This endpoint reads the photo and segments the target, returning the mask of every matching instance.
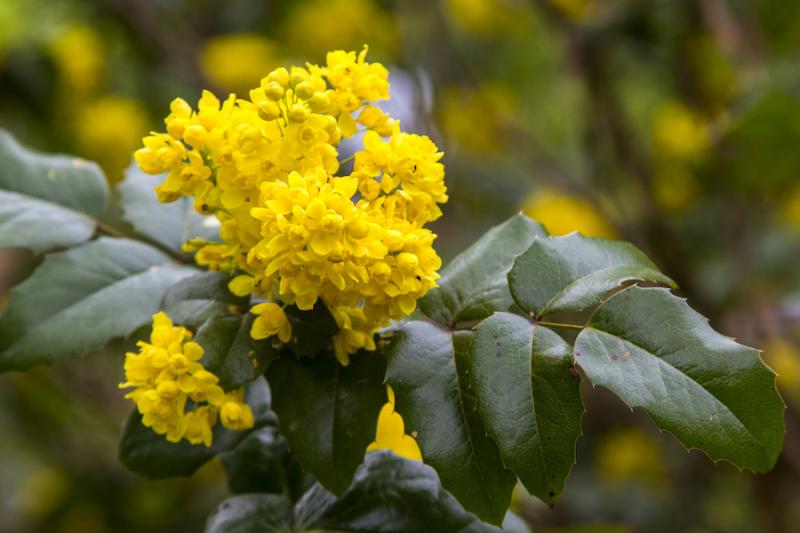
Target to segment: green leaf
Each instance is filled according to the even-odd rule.
[[[435,468],[445,489],[451,492],[465,508],[487,521],[497,524],[501,523],[509,504],[516,477],[503,467],[496,444],[487,436],[480,416],[476,409],[476,400],[470,386],[469,374],[472,333],[467,331],[448,332],[430,323],[416,321],[403,324],[394,334],[393,340],[387,351],[387,370],[386,379],[396,393],[396,409],[403,417],[407,433],[415,434],[425,462]]]
[[[287,441],[278,433],[277,427],[265,426],[251,433],[232,450],[220,455],[220,460],[228,476],[228,486],[233,493],[242,493],[255,492],[284,494],[294,499],[299,498],[303,491],[303,473],[298,464],[289,454]]]
[[[432,468],[419,462],[401,458],[388,451],[378,451],[367,454],[364,463],[357,471],[350,487],[341,498],[328,508],[318,521],[316,527],[331,530],[386,532],[393,531],[470,532],[496,532],[501,530],[479,521],[474,515],[465,511],[454,497],[442,488],[436,473]]]
[[[554,504],[563,489],[564,483],[575,460],[575,443],[580,434],[580,421],[583,411],[579,387],[580,381],[572,366],[571,347],[552,331],[541,326],[534,326],[525,318],[509,313],[498,313],[477,325],[472,351],[471,376],[479,408],[489,435],[497,442],[504,464],[514,472],[529,491],[550,505]]]
[[[526,251],[516,259],[508,277],[510,290],[516,302],[522,309],[539,317],[556,312],[577,311],[598,304],[605,295],[627,281],[643,280],[667,284],[674,287],[674,282],[659,271],[649,258],[630,243],[605,239],[584,237],[577,232],[563,237],[551,237],[535,240]]]
[[[370,352],[358,352],[351,357],[349,366],[343,367],[331,355],[323,354],[315,358],[297,358],[287,353],[271,364],[267,374],[274,399],[273,409],[278,415],[281,432],[287,439],[291,450],[303,468],[311,473],[327,488],[338,495],[347,488],[357,467],[362,461],[367,445],[374,440],[378,414],[386,399],[386,393],[382,384],[385,369],[382,354]]]
[[[688,448],[701,448],[714,460],[724,459],[738,466],[762,473],[774,465],[780,451],[784,432],[783,421],[784,405],[775,388],[775,374],[762,363],[758,352],[714,331],[707,320],[666,289],[630,287],[614,296],[597,309],[586,329],[579,334],[575,346],[576,361],[593,383],[610,389],[632,408],[641,408],[652,417],[660,428],[670,431]]]
[[[250,331],[254,317],[251,313],[223,316],[212,316],[198,329],[195,339],[204,349],[205,353],[202,361],[205,367],[220,378],[219,385],[226,391],[233,390],[248,382],[252,381],[262,375],[271,361],[278,357],[278,353],[269,340],[258,341],[251,338]]]
[[[331,339],[339,330],[337,324],[325,305],[320,300],[311,311],[300,310],[294,305],[286,306],[285,312],[292,326],[292,337],[287,346],[294,354],[300,357],[312,357],[325,350],[330,344]]]
[[[164,296],[163,308],[176,324],[192,327],[198,327],[211,317],[216,316],[230,314],[232,306],[243,311],[248,305],[249,297],[239,297],[231,293],[228,289],[229,275],[218,272],[201,272],[195,271],[195,275],[185,278],[167,290]]]
[[[186,196],[170,203],[159,203],[154,188],[164,180],[164,175],[156,176],[143,173],[134,163],[125,172],[125,179],[117,187],[120,192],[120,201],[123,212],[123,219],[130,223],[137,233],[160,243],[172,250],[182,252],[182,243],[194,237],[212,241],[219,240],[219,222],[214,216],[201,216],[193,209],[193,201]]]
[[[451,325],[458,322],[482,319],[497,311],[506,311],[514,304],[508,289],[507,275],[516,257],[530,246],[536,237],[547,236],[546,231],[542,225],[521,214],[493,228],[466,250],[457,256],[443,271],[438,288],[432,290],[420,302],[420,309],[432,319],[444,325]]]
[[[95,232],[96,219],[103,213],[108,196],[108,187],[102,173],[96,164],[70,156],[41,154],[23,147],[7,132],[0,130],[0,248],[21,247],[41,252],[60,247],[71,247],[89,239]]]
[[[292,503],[285,495],[267,494],[244,494],[231,497],[226,500],[210,515],[204,533],[266,533],[284,531],[294,531],[292,527]]]
[[[250,405],[256,420],[252,431],[231,431],[218,424],[214,427],[212,447],[193,445],[184,440],[177,443],[168,442],[165,436],[158,434],[141,424],[141,416],[136,409],[127,420],[123,428],[118,452],[120,461],[125,467],[137,474],[153,479],[190,475],[207,462],[217,455],[233,448],[258,428],[275,424],[275,415],[269,410],[270,392],[264,380],[257,380],[246,389],[246,401]]]
[[[113,338],[126,336],[151,321],[151,316],[158,310],[164,293],[169,286],[194,273],[195,269],[171,264],[167,256],[150,246],[125,239],[102,238],[62,253],[49,255],[35,272],[11,292],[11,300],[0,322],[0,371],[27,369],[37,364],[54,362],[66,357],[99,348]]]
[[[370,452],[355,474],[352,484],[339,500],[318,483],[308,490],[292,509],[288,497],[269,494],[252,494],[235,496],[222,503],[209,519],[205,533],[246,533],[266,531],[355,531],[390,532],[421,531],[479,533],[499,532],[500,530],[482,522],[462,508],[454,497],[443,489],[434,470],[422,463],[401,458],[388,451]]]

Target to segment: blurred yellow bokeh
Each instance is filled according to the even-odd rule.
[[[372,0],[309,0],[297,4],[287,21],[285,27],[286,38],[290,47],[302,58],[313,62],[323,60],[327,51],[340,49],[349,50],[359,49],[365,44],[369,46],[372,53],[378,55],[391,54],[395,46],[396,32],[394,20]]]
[[[597,447],[595,459],[598,474],[603,481],[611,485],[630,484],[639,484],[654,489],[663,488],[667,482],[666,468],[660,441],[655,437],[639,428],[633,427],[615,430],[605,435]]]
[[[124,169],[130,164],[133,151],[140,145],[142,137],[149,132],[150,121],[146,108],[137,99],[106,96],[91,102],[76,110],[75,131],[75,141],[79,155],[98,162],[111,182],[117,182],[122,178]]]
[[[50,46],[50,53],[52,57],[61,82],[68,91],[84,95],[98,90],[104,83],[106,56],[106,50],[101,37],[95,29],[87,25],[79,24],[66,27],[59,33]]]
[[[685,161],[692,161],[697,159],[707,151],[710,145],[710,132],[708,123],[695,113],[681,103],[674,101],[670,101],[661,105],[655,113],[652,126],[653,144],[657,156]]]
[[[613,239],[618,237],[616,230],[610,225],[602,215],[592,204],[578,197],[568,195],[551,190],[544,189],[534,192],[526,201],[522,209],[523,213],[542,223],[552,235],[561,236],[577,231],[586,236],[595,237],[601,237]]]
[[[528,12],[524,3],[505,0],[445,0],[445,4],[449,18],[458,29],[466,33],[487,37],[499,37],[517,32],[525,27],[525,16]]]
[[[465,148],[480,154],[498,150],[504,146],[503,137],[509,134],[505,130],[510,128],[517,105],[515,93],[508,87],[499,83],[487,82],[476,88],[469,88],[462,86],[447,87],[442,91],[438,108],[440,117],[440,122],[446,133],[454,141]]]
[[[221,89],[231,91],[244,98],[249,94],[249,90],[258,86],[261,79],[265,76],[281,62],[275,44],[258,34],[242,33],[214,37],[205,43],[200,54],[200,67],[203,74],[212,84]]]
[[[763,357],[767,363],[777,373],[777,383],[782,393],[795,399],[800,398],[800,349],[792,343],[782,338],[773,338],[766,346],[763,353]]]

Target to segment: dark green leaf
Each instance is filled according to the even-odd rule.
[[[495,311],[506,311],[514,304],[508,289],[507,275],[516,257],[530,246],[536,237],[547,236],[546,231],[542,225],[523,215],[517,215],[502,224],[493,228],[466,250],[460,254],[443,270],[438,288],[432,290],[420,303],[421,310],[435,321],[446,325],[485,318]]]
[[[22,147],[6,132],[0,129],[0,248],[23,247],[39,252],[59,247],[70,247],[87,240],[94,234],[96,221],[104,211],[108,195],[108,186],[97,164],[70,156],[41,154]]]
[[[154,176],[145,174],[134,164],[125,171],[125,180],[117,186],[121,196],[120,200],[124,220],[130,223],[139,234],[154,240],[175,251],[180,252],[185,241],[197,237],[207,240],[218,240],[219,221],[214,216],[202,216],[194,210],[192,200],[186,196],[170,203],[159,203],[154,188],[164,180],[164,175]]]
[[[205,533],[215,533],[277,531],[346,531],[401,532],[424,531],[454,533],[458,532],[487,533],[501,531],[482,522],[462,508],[454,497],[443,489],[434,470],[422,463],[401,458],[388,451],[367,453],[364,463],[358,469],[351,485],[339,500],[319,484],[313,485],[297,503],[292,513],[288,497],[265,494],[254,494],[238,496],[226,500],[209,519]]]
[[[739,344],[713,330],[707,320],[665,289],[630,287],[611,298],[595,312],[588,327],[578,335],[575,346],[576,361],[594,384],[607,387],[632,408],[641,408],[653,418],[658,426],[671,432],[688,447],[702,448],[714,460],[725,459],[736,465],[760,472],[769,470],[774,464],[780,451],[783,437],[783,412],[785,407],[775,388],[775,374],[763,364],[757,351]]]
[[[196,328],[213,316],[229,314],[232,306],[242,311],[247,305],[250,298],[236,296],[228,290],[229,275],[218,272],[198,272],[197,274],[182,280],[169,289],[165,294],[163,304],[165,311],[175,323]]]
[[[284,531],[292,531],[292,503],[285,495],[267,494],[244,494],[229,498],[222,503],[218,507],[210,516],[206,525],[205,533],[270,533]]]
[[[220,460],[228,476],[229,489],[234,493],[258,492],[284,494],[293,499],[299,498],[304,490],[303,474],[298,464],[289,454],[287,441],[278,433],[277,427],[266,426],[251,433],[232,450],[220,455]]]
[[[465,511],[454,497],[443,489],[436,473],[432,468],[419,462],[401,458],[388,451],[378,451],[367,454],[364,464],[357,471],[350,487],[341,498],[328,508],[315,525],[319,528],[349,531],[398,532],[424,531],[439,532],[493,532],[501,530],[480,521],[473,515]]]
[[[49,255],[41,266],[26,280],[12,291],[11,300],[0,322],[0,370],[24,370],[37,364],[54,362],[65,357],[101,347],[112,338],[125,336],[151,321],[151,316],[158,310],[164,293],[169,286],[194,273],[195,269],[170,263],[168,257],[150,246],[125,239],[102,238],[63,253]]]
[[[166,440],[165,436],[157,434],[141,423],[141,416],[135,409],[124,425],[119,446],[119,458],[121,463],[132,472],[153,479],[190,475],[207,462],[217,455],[233,448],[251,432],[226,430],[220,423],[215,426],[212,446],[193,445],[184,440],[178,443],[172,443]],[[256,420],[254,430],[275,423],[275,415],[269,410],[270,392],[264,380],[258,380],[249,386],[246,393],[246,401],[250,405]]]
[[[498,524],[503,520],[517,478],[503,467],[496,445],[486,434],[469,381],[471,332],[465,331],[450,333],[430,323],[414,321],[403,324],[395,333],[392,343],[387,350],[387,381],[396,393],[396,409],[403,416],[407,433],[415,433],[425,462],[435,468],[445,489],[451,492],[465,508],[487,521]]]
[[[294,529],[302,531],[307,530],[313,530],[316,525],[324,514],[336,501],[336,496],[329,492],[320,483],[314,483],[305,493],[299,501],[295,504],[294,513]]]
[[[619,241],[585,237],[577,233],[561,237],[552,237],[535,240],[526,251],[517,258],[508,276],[510,290],[516,302],[521,308],[538,316],[565,311],[578,311],[597,304],[608,293],[626,281],[643,280],[662,283],[674,286],[674,282],[659,271],[649,258],[631,244]]]
[[[580,434],[580,421],[583,411],[577,374],[573,373],[570,346],[555,333],[541,326],[534,326],[525,318],[509,313],[498,313],[477,325],[472,352],[471,376],[479,408],[489,435],[497,442],[504,464],[513,471],[530,492],[551,505],[558,499],[575,458],[575,443]]]
[[[195,339],[205,350],[203,361],[204,366],[220,378],[220,386],[227,391],[236,389],[242,385],[253,380],[262,375],[271,361],[277,357],[277,351],[268,340],[257,341],[251,338],[250,331],[254,317],[251,313],[223,316],[212,316],[198,329]]]
[[[298,359],[287,353],[271,364],[267,374],[274,400],[273,407],[278,416],[281,433],[287,438],[291,450],[305,470],[309,471],[329,490],[340,494],[347,488],[357,467],[361,463],[367,446],[374,438],[377,419],[381,407],[386,401],[386,394],[382,383],[385,367],[381,353],[360,352],[352,355],[348,367],[342,367],[332,356],[326,355],[311,359],[305,358]]]
[[[292,327],[292,340],[286,345],[294,354],[301,357],[309,357],[317,355],[328,347],[331,339],[338,331],[338,326],[326,306],[319,301],[311,311],[303,311],[292,305],[284,308]]]

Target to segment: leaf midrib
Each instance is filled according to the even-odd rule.
[[[7,349],[4,354],[14,353],[15,348],[32,335],[36,334],[40,329],[45,327],[54,320],[68,312],[88,299],[96,296],[111,290],[121,283],[149,274],[155,268],[159,270],[179,265],[168,262],[149,266],[147,269],[139,271],[129,276],[120,278],[96,291],[92,292],[73,302],[34,326],[28,330],[25,334],[14,341]]]
[[[481,461],[477,460],[477,455],[465,408],[463,402],[462,389],[460,385],[459,376],[458,359],[455,355],[455,344],[453,340],[453,332],[449,332],[450,341],[452,349],[455,374],[455,381],[458,394],[458,403],[462,418],[464,422],[464,426],[470,449],[470,454],[481,481],[481,490],[489,503],[490,502],[491,512],[495,511],[494,501],[486,488],[487,484],[487,479],[481,467]]]

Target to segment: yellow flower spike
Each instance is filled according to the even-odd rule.
[[[237,296],[241,296],[242,297],[250,295],[253,291],[255,286],[255,278],[248,275],[239,275],[231,280],[228,285],[230,292]]]
[[[124,367],[126,381],[119,387],[134,389],[124,397],[133,401],[142,417],[142,423],[171,442],[178,442],[184,439],[193,444],[211,445],[213,441],[212,429],[219,417],[227,428],[238,430],[248,429],[253,426],[253,413],[243,401],[243,388],[226,394],[218,384],[219,378],[204,368],[200,361],[204,352],[201,346],[191,340],[192,336],[187,329],[174,325],[166,313],[160,312],[153,316],[153,329],[150,343],[139,341],[139,353],[127,353]],[[186,411],[187,405],[192,405],[194,410]]]
[[[271,336],[277,335],[282,342],[288,342],[291,338],[291,325],[281,306],[271,303],[264,303],[253,306],[250,311],[258,316],[252,323],[251,331],[251,335],[254,339],[258,340],[267,338]]]
[[[182,196],[193,197],[196,211],[217,218],[221,242],[190,241],[185,247],[202,267],[235,275],[228,286],[234,294],[246,295],[256,291],[303,310],[311,310],[320,300],[337,318],[340,330],[332,340],[338,360],[345,365],[351,352],[375,349],[375,332],[415,310],[417,300],[435,286],[441,262],[432,245],[436,236],[423,226],[442,215],[439,205],[447,201],[441,152],[428,137],[401,132],[398,123],[373,104],[389,96],[388,70],[382,65],[368,62],[366,47],[359,52],[336,50],[327,54],[325,66],[279,68],[261,78],[259,86],[248,92],[250,100],[231,97],[221,103],[211,92],[204,92],[194,111],[183,101],[174,101],[166,121],[168,134],[155,133],[144,139],[144,146],[135,156],[144,172],[168,174],[156,191],[161,201],[172,201]],[[256,316],[250,335],[259,339],[276,336],[285,343],[291,338],[291,325],[278,305],[254,306]],[[352,175],[340,175],[338,145],[341,139],[355,134],[358,126],[355,116],[367,130],[363,149],[355,152]],[[173,368],[194,376],[190,361]]]
[[[422,461],[422,455],[416,440],[412,437],[405,434],[404,422],[400,414],[394,410],[395,396],[391,387],[387,386],[388,401],[380,411],[377,423],[375,441],[368,445],[366,452],[384,449],[388,449],[401,456],[413,460]]]

